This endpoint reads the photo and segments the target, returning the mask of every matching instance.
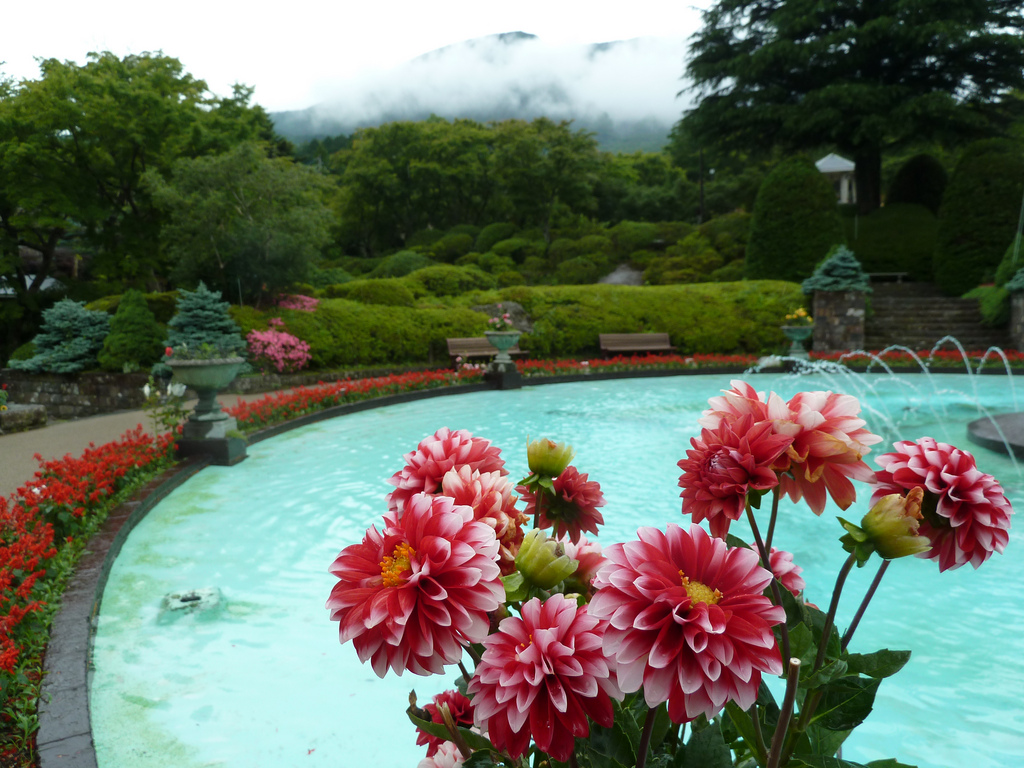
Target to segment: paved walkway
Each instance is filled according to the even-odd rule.
[[[77,457],[92,443],[99,445],[116,440],[126,432],[141,424],[146,431],[153,432],[153,422],[147,413],[141,410],[133,410],[52,423],[43,428],[22,432],[0,435],[0,496],[7,497],[19,487],[34,477],[40,465],[33,455],[38,453],[45,459],[61,458],[67,454]],[[217,397],[223,407],[230,407],[240,399],[262,397],[263,393],[242,398],[238,395],[224,394]],[[195,401],[185,404],[191,408]]]

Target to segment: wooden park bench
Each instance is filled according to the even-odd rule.
[[[463,362],[467,362],[475,358],[489,360],[498,354],[498,350],[492,346],[486,337],[457,337],[455,338],[447,338],[447,345],[452,365],[456,366],[457,358],[461,357]],[[509,349],[509,354],[513,357],[527,357],[529,352],[520,349],[518,343]]]
[[[617,354],[650,353],[674,352],[676,348],[671,346],[668,333],[628,333],[624,334],[599,334],[600,348],[606,357]]]

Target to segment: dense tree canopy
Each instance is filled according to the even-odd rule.
[[[703,99],[684,121],[701,143],[724,143],[745,148],[778,145],[790,150],[833,146],[857,162],[858,203],[866,213],[880,204],[881,155],[887,148],[925,137],[948,141],[1000,131],[1018,99],[1011,98],[1011,89],[1024,87],[1024,11],[1018,0],[945,0],[936,3],[913,0],[720,0],[703,13],[703,29],[693,37],[688,71]]]

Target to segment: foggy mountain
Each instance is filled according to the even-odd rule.
[[[675,95],[687,85],[681,78],[684,69],[685,41],[650,37],[598,44],[552,45],[531,34],[515,32],[473,39],[429,52],[386,72],[371,74],[339,83],[322,102],[305,110],[271,113],[278,132],[295,142],[341,134],[398,120],[422,120],[433,114],[449,119],[467,118],[482,122],[515,118],[530,120],[544,116],[556,121],[573,120],[573,126],[595,132],[602,149],[613,151],[660,150],[671,127],[691,104],[690,94]]]

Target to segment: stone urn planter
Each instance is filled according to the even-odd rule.
[[[814,324],[810,325],[788,326],[782,326],[781,329],[786,336],[791,342],[791,346],[787,353],[789,357],[804,359],[809,359],[809,356],[803,345],[804,341],[811,337],[814,331]]]
[[[508,350],[515,346],[520,338],[521,332],[517,330],[513,331],[486,331],[485,335],[492,346],[498,349],[498,353],[494,359],[493,363],[497,366],[503,367],[505,364],[514,365]]]
[[[237,431],[237,421],[223,411],[216,399],[218,392],[226,387],[234,380],[245,360],[240,357],[225,358],[185,360],[170,359],[165,362],[172,370],[174,379],[195,391],[198,396],[198,403],[182,429],[182,438],[178,443],[178,455],[185,456],[203,453],[212,456],[214,463],[231,465],[246,457],[245,439],[228,433]]]

